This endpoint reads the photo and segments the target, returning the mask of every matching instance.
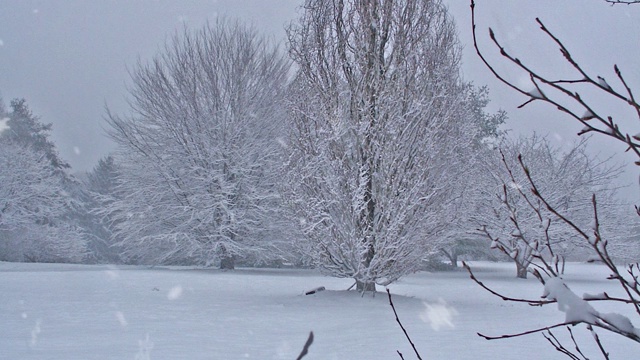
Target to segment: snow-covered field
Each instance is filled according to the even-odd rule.
[[[265,269],[241,269],[229,272],[183,268],[149,268],[44,264],[0,263],[0,359],[296,359],[311,329],[316,337],[305,360],[320,359],[398,359],[397,349],[408,359],[416,359],[394,318],[385,293],[361,296],[354,291],[346,292],[352,280],[323,277],[313,270]],[[563,321],[564,316],[555,305],[542,308],[504,302],[484,291],[469,279],[465,271],[454,272],[420,273],[405,278],[390,287],[397,310],[424,359],[563,359],[562,355],[551,347],[541,335],[497,341],[482,340],[476,332],[495,335],[526,330]],[[543,291],[536,281],[514,279],[514,265],[476,262],[477,276],[491,286],[508,294],[538,298]],[[603,292],[618,293],[614,282],[605,280],[607,273],[602,266],[591,264],[569,264],[565,278],[576,294]],[[618,336],[602,335],[613,359],[635,359],[640,353],[640,346]],[[581,327],[577,332],[585,352],[594,350],[589,336]],[[324,285],[328,290],[306,297],[303,291]],[[601,304],[595,304],[597,310],[612,311]],[[566,331],[558,329],[557,334],[564,336]],[[591,352],[595,360],[602,357]]]

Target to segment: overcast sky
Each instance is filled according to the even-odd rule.
[[[254,24],[258,29],[279,40],[284,40],[284,26],[295,18],[301,0],[99,0],[0,0],[0,92],[6,104],[13,98],[26,98],[33,111],[45,122],[54,123],[53,137],[63,157],[78,171],[90,170],[99,159],[114,148],[103,133],[105,104],[115,113],[126,114],[126,86],[129,76],[127,70],[135,66],[138,59],[146,61],[159,51],[166,39],[183,26],[197,28],[219,16],[238,18]],[[508,50],[551,75],[567,70],[558,51],[537,28],[534,17],[540,17],[560,38],[564,39],[576,58],[595,73],[614,80],[612,68],[614,62],[620,66],[636,89],[640,89],[640,6],[611,6],[600,0],[478,0],[477,15],[483,49],[500,69],[515,81],[527,81],[520,74],[505,66],[489,42],[486,29],[491,25]],[[476,56],[471,43],[469,2],[465,0],[445,0],[458,25],[461,41],[464,45],[463,70],[465,78],[479,85],[489,84],[492,96],[491,109],[502,108],[508,112],[510,119],[507,125],[515,134],[535,132],[547,134],[560,144],[572,142],[581,126],[544,106],[535,104],[523,110],[515,109],[524,100],[495,81]],[[605,151],[622,146],[597,138],[597,148]],[[637,182],[637,171],[633,169],[628,172],[628,180]],[[633,122],[634,126],[640,131],[640,124]],[[632,189],[636,197],[638,186]]]

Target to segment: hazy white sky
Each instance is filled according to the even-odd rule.
[[[63,157],[77,170],[88,170],[113,147],[102,130],[105,103],[116,113],[126,113],[126,86],[129,77],[127,67],[132,68],[138,59],[149,60],[161,47],[166,39],[185,24],[190,27],[199,27],[206,21],[221,16],[244,19],[277,39],[284,40],[284,25],[296,18],[296,12],[301,0],[107,0],[97,1],[75,0],[0,0],[0,93],[6,102],[13,98],[24,97],[43,121],[54,123],[53,137]],[[558,51],[537,28],[534,17],[539,17],[559,36],[566,41],[576,58],[595,73],[614,80],[612,68],[614,62],[620,66],[636,89],[640,89],[640,6],[611,6],[600,0],[477,0],[477,14],[483,49],[514,81],[527,81],[503,63],[489,42],[486,28],[491,26],[507,48],[546,72],[553,74],[567,70]],[[524,100],[495,81],[475,55],[471,42],[469,0],[445,0],[458,24],[461,42],[465,45],[463,70],[465,78],[479,85],[489,84],[492,96],[492,109],[503,108],[510,114],[508,126],[515,133],[537,132],[550,135],[561,143],[572,141],[581,126],[544,106],[535,104],[523,110],[515,109]],[[598,147],[604,149],[619,146],[598,138]],[[629,171],[629,181],[637,181],[637,170]]]
[[[147,61],[160,50],[166,39],[184,26],[199,27],[218,16],[226,16],[243,19],[279,39],[284,38],[284,24],[295,17],[297,0],[227,0],[213,1],[175,0],[171,1],[133,0],[0,0],[0,92],[6,104],[15,97],[25,97],[35,113],[40,115],[43,121],[54,123],[53,137],[63,157],[77,170],[90,170],[114,145],[103,135],[105,104],[116,113],[126,112],[126,85],[129,80],[128,68],[133,68],[138,60]]]

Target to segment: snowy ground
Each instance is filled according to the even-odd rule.
[[[385,293],[380,292],[375,297],[342,291],[352,284],[351,280],[324,277],[310,270],[241,269],[229,272],[180,268],[156,268],[0,263],[0,359],[295,359],[311,330],[315,332],[315,341],[305,359],[399,359],[396,349],[404,354],[405,359],[416,359],[395,321]],[[554,305],[543,308],[503,302],[482,290],[461,271],[457,272],[414,274],[391,286],[398,312],[424,359],[564,359],[539,335],[507,340],[487,341],[477,337],[476,332],[497,335],[525,330],[563,321],[564,316]],[[515,280],[513,264],[473,263],[480,279],[497,289],[513,295],[525,294],[537,299],[543,290],[535,280]],[[615,284],[605,280],[607,272],[598,264],[569,264],[567,272],[568,285],[578,294],[603,292],[618,293]],[[640,353],[640,346],[617,336],[602,335],[613,359],[633,359]],[[586,352],[592,349],[589,335],[582,330],[579,334]],[[322,285],[328,289],[315,295],[305,296],[303,291]],[[597,310],[608,310],[596,304]],[[594,359],[602,358],[592,351]],[[601,281],[587,280],[595,276]]]

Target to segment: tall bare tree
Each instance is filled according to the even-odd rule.
[[[393,1],[326,0],[305,2],[299,20],[288,29],[290,53],[298,68],[290,99],[290,113],[292,119],[289,198],[309,243],[308,251],[319,266],[333,276],[354,278],[359,291],[375,290],[375,284],[386,285],[417,269],[421,261],[435,247],[430,243],[444,225],[447,208],[455,198],[455,185],[461,185],[465,178],[461,175],[471,157],[464,156],[479,134],[479,127],[471,121],[470,109],[465,105],[465,89],[459,75],[460,50],[453,21],[441,1]]]

